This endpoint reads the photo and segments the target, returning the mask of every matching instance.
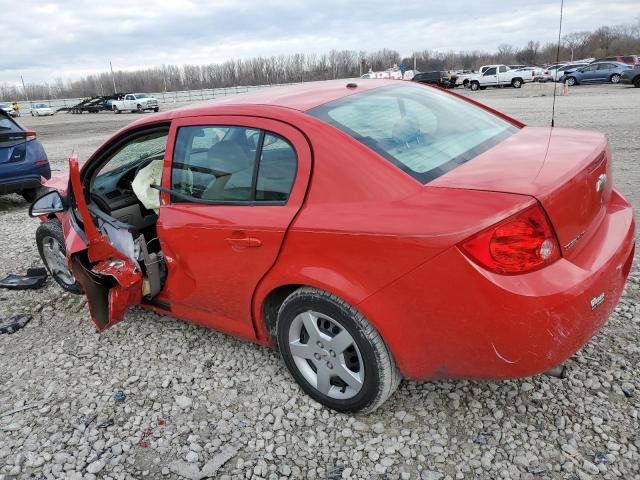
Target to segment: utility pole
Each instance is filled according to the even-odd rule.
[[[21,77],[20,75],[22,84],[26,99],[28,103],[30,102],[28,94],[24,81],[22,74]]]
[[[164,88],[164,92],[167,92],[167,84],[166,77],[165,66],[163,63],[162,68],[163,74]]]
[[[414,62],[413,63],[413,70],[416,71],[417,69],[417,60],[415,56],[413,58]]]
[[[111,73],[113,85],[114,90],[114,94],[117,93],[116,83],[111,61],[109,61]]]

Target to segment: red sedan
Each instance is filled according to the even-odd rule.
[[[35,201],[31,212],[44,220],[37,233],[39,250],[55,279],[65,288],[86,294],[92,319],[100,332],[121,320],[129,307],[137,305],[279,349],[286,365],[301,388],[318,401],[338,411],[372,411],[391,395],[401,379],[508,378],[532,375],[553,368],[578,350],[603,324],[619,300],[632,263],[634,248],[634,215],[628,202],[612,187],[610,149],[603,133],[530,127],[468,99],[436,88],[402,81],[359,80],[357,84],[341,80],[264,90],[145,117],[113,135],[79,169],[77,159],[70,159],[70,179],[49,183],[60,188]]]

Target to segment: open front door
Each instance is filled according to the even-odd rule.
[[[77,216],[80,222],[73,222],[71,228],[79,229],[84,233],[86,249],[70,253],[70,262],[73,275],[84,290],[92,320],[100,332],[108,328],[123,319],[125,312],[132,306],[141,303],[143,294],[143,275],[137,262],[113,246],[119,243],[113,239],[111,240],[98,230],[92,219],[82,188],[77,158],[73,156],[69,159],[70,180],[72,195],[68,213],[69,217]],[[119,232],[126,238],[128,231]],[[78,226],[81,221],[82,227]]]

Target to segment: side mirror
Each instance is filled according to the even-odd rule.
[[[66,208],[62,198],[58,191],[54,190],[45,194],[33,202],[29,210],[29,214],[31,217],[35,217],[43,215],[48,215],[52,213],[63,212]]]

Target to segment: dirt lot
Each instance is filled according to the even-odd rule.
[[[134,308],[119,325],[99,336],[88,318],[83,298],[64,293],[50,280],[42,290],[27,292],[0,291],[0,317],[15,312],[31,313],[33,320],[16,334],[0,336],[0,478],[180,478],[200,478],[208,473],[217,478],[416,478],[428,479],[517,478],[640,478],[640,375],[640,276],[637,256],[625,295],[604,329],[582,350],[568,361],[568,378],[564,380],[543,376],[516,381],[405,383],[383,407],[371,415],[349,416],[326,410],[303,394],[290,378],[276,352],[204,329]],[[580,86],[556,101],[556,126],[599,129],[608,133],[612,147],[616,184],[640,212],[640,89],[617,86]],[[83,160],[108,135],[139,116],[104,113],[20,119],[24,126],[37,130],[56,171],[64,170],[66,156],[74,149]],[[41,264],[33,241],[37,223],[26,215],[27,204],[18,196],[0,197],[0,276]],[[533,126],[550,124],[551,97],[521,98],[515,89],[466,93]],[[121,389],[127,398],[117,403],[111,394]]]

